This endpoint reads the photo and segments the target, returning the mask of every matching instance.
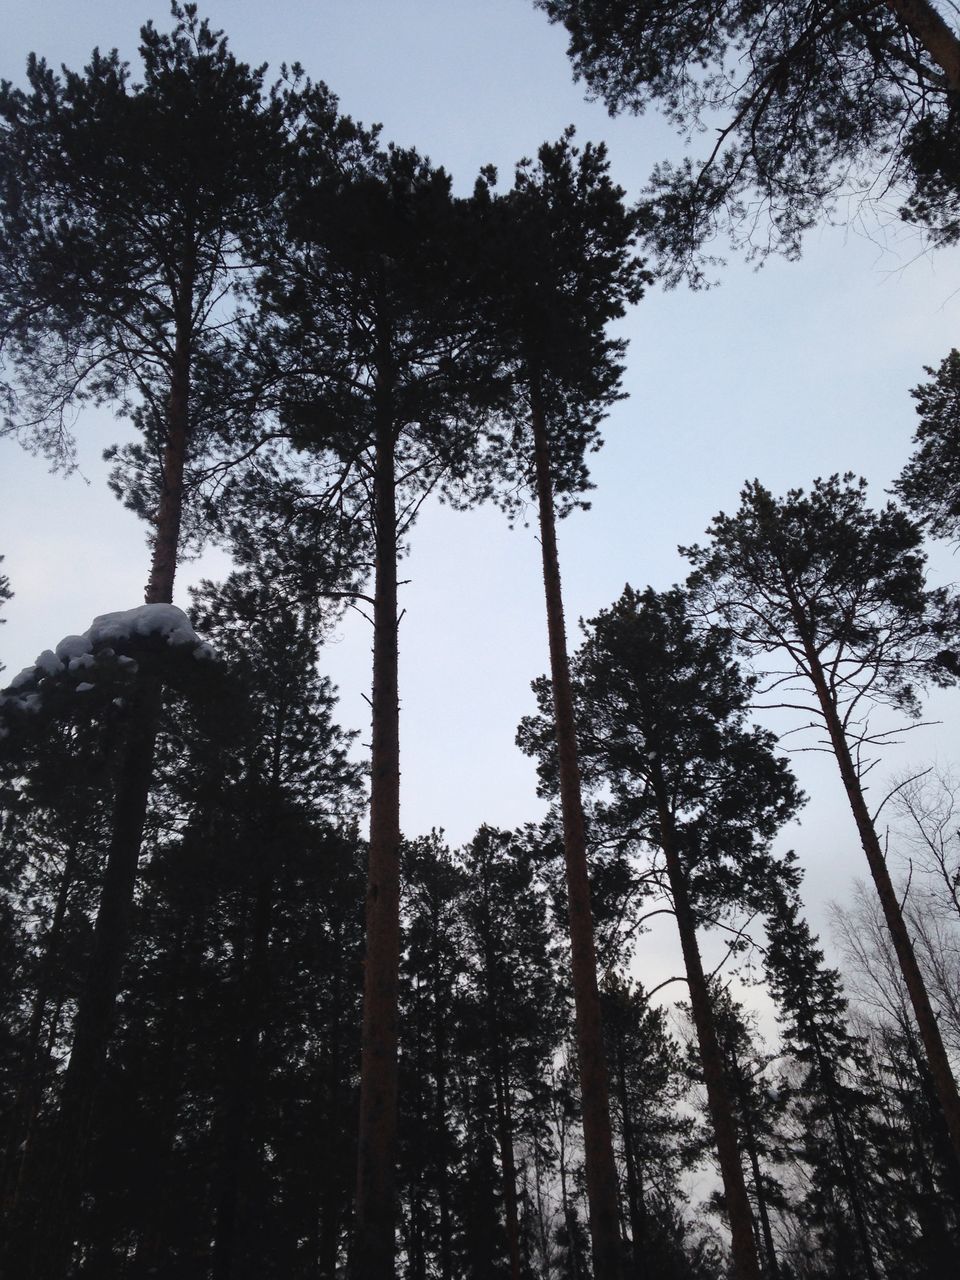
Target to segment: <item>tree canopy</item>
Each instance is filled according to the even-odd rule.
[[[798,257],[804,234],[825,216],[834,216],[844,198],[881,200],[890,190],[900,195],[903,216],[926,227],[941,242],[954,242],[959,234],[955,101],[960,88],[960,40],[950,21],[931,0],[795,5],[776,0],[761,4],[722,0],[693,8],[655,0],[535,0],[552,20],[566,26],[575,74],[615,113],[658,107],[686,137],[709,136],[701,157],[658,164],[651,178],[649,233],[668,278],[702,282],[717,235],[729,236],[753,258],[776,251]]]

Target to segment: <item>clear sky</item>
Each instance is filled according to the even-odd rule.
[[[866,475],[876,502],[906,461],[915,419],[909,392],[955,343],[960,329],[960,254],[924,256],[891,216],[884,225],[865,217],[854,227],[821,227],[810,236],[801,262],[772,261],[760,272],[733,261],[708,293],[652,291],[622,325],[630,342],[625,400],[607,422],[605,449],[595,458],[593,508],[564,522],[560,546],[570,628],[617,598],[625,582],[665,588],[686,574],[676,544],[698,540],[713,513],[734,508],[742,481],[756,476],[777,493],[837,470]],[[656,117],[611,119],[572,82],[562,32],[524,0],[210,0],[200,10],[226,32],[237,55],[252,63],[298,62],[338,93],[344,110],[367,123],[382,122],[385,138],[420,148],[467,190],[481,164],[495,163],[508,181],[514,163],[574,122],[582,138],[608,142],[615,178],[637,198],[654,161],[679,152],[682,145]],[[412,533],[401,633],[403,824],[409,835],[442,825],[454,842],[465,841],[482,821],[507,827],[540,815],[532,768],[512,744],[516,723],[533,706],[528,683],[548,666],[537,544],[531,529],[510,530],[495,510],[464,514],[430,506]],[[99,452],[126,430],[106,414],[85,414],[77,424],[83,475],[61,480],[8,441],[0,442],[0,553],[16,594],[0,634],[0,657],[11,675],[66,633],[84,630],[95,614],[139,604],[148,563],[143,528],[108,494]],[[28,51],[77,68],[95,47],[116,48],[136,66],[137,29],[148,18],[168,26],[168,8],[155,0],[37,0],[5,7],[0,76],[20,82]],[[851,878],[866,873],[838,780],[818,757],[798,756],[795,765],[812,802],[787,838],[802,854],[816,926],[826,897],[845,897]],[[370,628],[355,617],[344,622],[322,660],[342,690],[341,720],[367,734]],[[956,694],[938,698],[934,711],[946,723],[911,735],[877,774],[903,770],[914,760],[957,757]],[[227,562],[216,553],[181,570],[176,602],[187,605],[186,586],[200,575],[222,576]],[[651,957],[648,984],[672,960]],[[941,549],[937,564],[949,575],[954,561]]]

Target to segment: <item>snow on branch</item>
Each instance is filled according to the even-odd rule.
[[[42,651],[32,666],[24,668],[0,695],[0,711],[39,712],[43,704],[42,687],[51,680],[65,676],[79,678],[74,691],[83,694],[95,688],[84,675],[90,675],[105,661],[112,662],[130,676],[138,670],[136,652],[155,648],[158,641],[182,653],[203,661],[214,656],[211,647],[198,636],[185,613],[171,604],[151,604],[98,616],[83,634],[66,636],[54,649]]]

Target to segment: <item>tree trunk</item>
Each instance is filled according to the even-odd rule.
[[[568,1188],[566,1128],[561,1101],[558,1119],[559,1151],[558,1156],[558,1170],[560,1179],[562,1215],[567,1234],[568,1258],[571,1280],[580,1280],[580,1262],[576,1245],[575,1216],[570,1202]]]
[[[771,1280],[779,1280],[780,1274],[773,1238],[766,1197],[763,1187],[755,1134],[749,1112],[749,1104],[746,1094],[745,1084],[739,1064],[734,1055],[733,1070],[739,1086],[742,1122],[743,1120],[744,1145],[750,1162],[766,1262],[766,1271]]]
[[[726,1081],[709,992],[696,939],[696,923],[688,892],[686,876],[674,840],[673,824],[660,782],[655,784],[662,846],[665,857],[689,988],[693,1021],[695,1026],[723,1184],[726,1208],[730,1224],[732,1257],[737,1280],[761,1280],[754,1237],[752,1215],[741,1163],[732,1104]]]
[[[145,820],[161,694],[159,678],[143,678],[131,705],[131,727],[119,778],[113,818],[113,832],[106,863],[88,973],[78,1006],[71,1055],[65,1075],[58,1124],[58,1139],[50,1167],[45,1169],[42,1155],[34,1163],[33,1177],[42,1189],[41,1225],[36,1230],[27,1275],[38,1280],[62,1280],[73,1243],[88,1142],[91,1134],[99,1083],[113,1026],[116,1001],[126,949],[140,847]]]
[[[177,1178],[177,1125],[183,1091],[185,1056],[189,1042],[190,1020],[180,996],[186,981],[195,980],[203,944],[202,910],[194,913],[178,933],[172,952],[167,987],[166,1049],[163,1075],[156,1091],[157,1112],[159,1116],[156,1167],[157,1173],[141,1227],[132,1270],[136,1276],[156,1276],[168,1265],[172,1226],[179,1209]]]
[[[151,568],[145,590],[145,604],[171,603],[182,522],[184,475],[189,427],[189,409],[193,292],[191,283],[179,310],[171,379],[167,433],[162,460],[161,488],[158,502]]]
[[[395,448],[393,426],[387,406],[381,403],[377,407],[374,491],[376,560],[375,564],[370,833],[367,895],[356,1223],[351,1270],[354,1280],[394,1280],[395,1160],[397,1121],[397,1019],[399,948],[399,852],[400,838],[397,559]]]
[[[891,880],[882,848],[866,803],[838,710],[827,684],[824,671],[813,644],[806,639],[806,628],[800,618],[794,618],[802,635],[809,669],[854,818],[913,1009],[939,1103],[956,1157],[960,1162],[960,1097],[896,893]]]
[[[960,93],[960,42],[954,32],[929,0],[886,0],[887,6],[905,25],[944,72],[951,94]]]
[[[407,1280],[426,1280],[427,1268],[426,1245],[426,1184],[422,1143],[415,1140],[410,1144],[409,1203],[409,1221],[407,1245]],[[415,986],[413,1019],[416,1030],[411,1090],[413,1094],[412,1113],[416,1118],[416,1132],[426,1131],[428,1124],[424,1103],[424,1077],[426,1070],[424,1050],[422,997],[419,976]]]
[[[530,394],[543,569],[558,756],[578,1058],[583,1114],[585,1168],[595,1280],[619,1280],[621,1273],[618,1188],[609,1111],[608,1082],[603,1044],[583,812],[573,698],[569,672],[556,535],[556,522],[547,427],[536,373],[530,372]]]
[[[349,1212],[350,1186],[353,1159],[349,1141],[344,1139],[346,1101],[343,1075],[350,1070],[350,1062],[344,1063],[343,1031],[346,1014],[344,1008],[344,975],[336,965],[333,972],[333,995],[331,1011],[324,1047],[325,1058],[324,1071],[318,1074],[317,1109],[319,1113],[317,1131],[330,1133],[331,1138],[320,1164],[322,1172],[318,1210],[319,1234],[314,1220],[315,1249],[306,1256],[318,1258],[317,1272],[321,1280],[335,1280],[338,1265],[341,1227]],[[335,955],[341,956],[344,945],[342,924],[337,922],[334,927]]]

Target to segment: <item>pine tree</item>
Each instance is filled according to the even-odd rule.
[[[560,782],[570,938],[594,1267],[599,1275],[617,1277],[621,1264],[616,1188],[602,1033],[573,702],[571,697],[556,530],[557,509],[572,506],[588,483],[585,454],[599,445],[599,422],[619,396],[623,342],[607,337],[607,326],[641,296],[648,275],[632,251],[637,235],[637,217],[623,205],[623,192],[610,181],[605,148],[588,145],[581,151],[573,145],[571,128],[557,144],[541,146],[536,164],[518,165],[513,190],[503,199],[492,199],[488,185],[478,184],[474,202],[490,257],[488,303],[499,360],[513,379],[513,396],[503,430],[489,436],[490,493],[515,512],[519,493],[536,493],[551,665],[560,756]]]
[[[936,370],[928,367],[924,371],[931,376],[929,381],[913,390],[920,422],[914,437],[915,451],[893,488],[918,520],[922,521],[933,535],[956,541],[960,538],[960,472],[957,461],[960,450],[960,354],[953,349]]]
[[[155,453],[159,464],[135,488],[130,501],[154,524],[146,603],[170,603],[182,527],[186,470],[233,446],[233,420],[221,402],[211,417],[209,398],[196,390],[218,376],[225,330],[217,309],[274,196],[279,150],[279,103],[263,104],[263,74],[235,61],[221,36],[197,18],[196,5],[173,5],[173,33],[159,34],[149,22],[141,32],[144,82],[134,87],[116,51],[105,57],[96,52],[85,71],[58,76],[32,55],[28,67],[29,93],[5,85],[0,96],[4,181],[0,211],[4,230],[0,267],[5,353],[16,374],[6,389],[7,427],[67,467],[74,460],[67,425],[71,408],[86,401],[127,407],[148,442],[121,461],[117,489]],[[86,989],[81,999],[63,1104],[63,1160],[49,1202],[53,1229],[44,1234],[51,1257],[63,1248],[77,1196],[96,1079],[110,1033],[147,806],[161,696],[159,682],[143,680],[138,690],[114,806],[114,824]],[[51,1275],[63,1268],[62,1255],[50,1261]]]
[[[733,1238],[734,1264],[740,1277],[760,1275],[729,1090],[726,1082],[708,985],[697,941],[697,927],[736,906],[763,904],[770,876],[769,840],[798,807],[800,797],[784,760],[773,755],[771,735],[744,727],[751,685],[734,662],[729,636],[718,630],[698,634],[681,589],[659,595],[650,588],[641,595],[628,587],[619,602],[586,625],[587,639],[572,663],[582,731],[582,749],[592,782],[610,786],[612,799],[597,814],[625,839],[638,839],[661,851],[680,937]],[[544,783],[552,785],[556,772],[553,726],[546,715],[522,722],[518,740],[527,752],[538,754]],[[547,712],[551,695],[547,680],[535,683],[542,714]]]
[[[871,1280],[877,1276],[870,1207],[874,1197],[871,1184],[875,1175],[865,1133],[871,1106],[866,1048],[847,1027],[846,1004],[838,972],[826,967],[823,954],[802,915],[797,888],[799,874],[795,871],[792,885],[786,876],[771,894],[767,926],[769,942],[763,959],[771,991],[778,1005],[784,1047],[803,1073],[791,1087],[800,1116],[805,1154],[813,1166],[813,1183],[808,1199],[824,1207],[815,1210],[821,1222],[821,1243],[832,1253],[839,1274],[847,1270],[851,1250],[845,1218],[834,1207],[837,1198],[842,1196],[853,1223],[854,1250],[860,1254],[864,1274]]]
[[[630,1227],[633,1278],[671,1274],[676,1262],[669,1226],[676,1207],[683,1203],[682,1177],[691,1159],[690,1121],[681,1111],[688,1085],[677,1041],[668,1033],[664,1010],[650,1004],[643,989],[611,976],[603,986],[604,1031],[610,1068],[613,1119],[620,1146],[622,1167],[621,1192],[626,1201],[624,1215]]]
[[[457,263],[466,258],[468,224],[450,194],[450,178],[412,150],[378,147],[377,136],[337,117],[334,101],[322,87],[306,91],[298,134],[298,177],[284,201],[284,235],[258,284],[264,304],[260,323],[262,356],[281,378],[277,409],[284,428],[326,477],[320,486],[313,475],[291,479],[284,496],[295,506],[347,506],[363,527],[373,572],[372,596],[356,596],[371,607],[373,638],[370,852],[356,1239],[355,1274],[393,1276],[394,1254],[400,869],[398,645],[398,563],[406,536],[424,499],[438,488],[455,494],[469,473],[491,377],[478,375],[478,321]]]
[[[813,691],[812,705],[801,707],[825,733],[828,750],[833,751],[909,994],[954,1149],[960,1154],[960,1097],[865,795],[862,777],[867,753],[887,736],[873,733],[863,718],[870,706],[881,702],[915,716],[919,714],[916,685],[926,681],[951,682],[954,662],[941,656],[955,635],[956,604],[944,589],[928,590],[919,528],[891,503],[877,513],[866,506],[866,483],[847,476],[815,481],[809,494],[795,489],[779,502],[756,481],[744,488],[740,511],[713,519],[710,545],[685,550],[694,567],[690,586],[753,653],[785,656],[788,665],[775,677],[777,685],[798,680]]]
[[[173,3],[174,29],[163,35],[149,21],[141,30],[142,83],[134,84],[118,53],[95,54],[84,71],[56,73],[33,54],[28,61],[29,92],[5,84],[0,100],[0,146],[5,174],[0,211],[4,233],[0,267],[5,359],[12,368],[6,428],[69,468],[74,451],[68,428],[72,410],[87,402],[111,404],[130,414],[144,434],[144,444],[125,452],[115,485],[154,526],[147,602],[170,602],[186,491],[195,496],[204,466],[233,447],[238,422],[219,385],[213,396],[207,384],[227,357],[230,331],[222,300],[253,250],[279,185],[281,102],[263,96],[264,67],[253,71],[230,54],[223,36],[197,17],[197,5]]]
[[[480,1029],[478,1046],[486,1060],[481,1066],[492,1083],[510,1278],[521,1280],[521,1242],[516,1160],[523,1092],[533,1102],[562,1033],[553,955],[544,904],[537,892],[529,852],[515,842],[512,833],[483,827],[463,853],[466,879],[462,910],[470,960],[470,997]]]
[[[87,1203],[80,1225],[81,1250],[109,1275],[122,1255],[137,1276],[165,1269],[188,1273],[202,1254],[207,1274],[221,1277],[308,1271],[334,1276],[349,1212],[359,1002],[363,850],[352,828],[359,808],[358,769],[344,758],[349,739],[333,723],[334,692],[316,672],[316,619],[283,601],[248,572],[199,591],[196,622],[223,655],[200,697],[171,699],[160,726],[156,818],[148,826],[147,856],[124,977],[118,1029],[105,1070],[111,1102],[94,1127]]]
[[[401,978],[401,1072],[406,1087],[400,1090],[400,1174],[409,1207],[408,1275],[424,1276],[431,1256],[442,1280],[453,1280],[456,1228],[452,1183],[465,1157],[456,1093],[457,1071],[463,1056],[465,938],[462,906],[467,883],[463,867],[444,844],[437,832],[406,845],[403,864],[404,910],[405,929]]]
[[[765,1276],[779,1280],[782,1272],[773,1230],[772,1210],[784,1208],[784,1189],[769,1168],[771,1163],[783,1163],[786,1157],[780,1132],[784,1101],[769,1088],[765,1073],[773,1058],[758,1043],[755,1021],[731,995],[727,988],[714,983],[711,991],[715,1021],[729,1089],[734,1105],[740,1145],[750,1167],[750,1182],[755,1213],[755,1231]]]
[[[953,243],[960,232],[960,186],[956,157],[956,96],[960,88],[960,41],[954,23],[931,0],[892,0],[884,5],[853,6],[833,3],[813,7],[717,3],[686,10],[663,0],[536,0],[537,5],[568,29],[574,71],[614,113],[658,107],[683,134],[709,129],[713,143],[702,160],[659,164],[653,172],[650,233],[668,275],[700,281],[711,260],[703,250],[724,229],[754,257],[777,251],[798,257],[803,235],[852,190],[868,201],[877,183],[906,183],[909,192],[901,215],[928,228],[939,242]]]

